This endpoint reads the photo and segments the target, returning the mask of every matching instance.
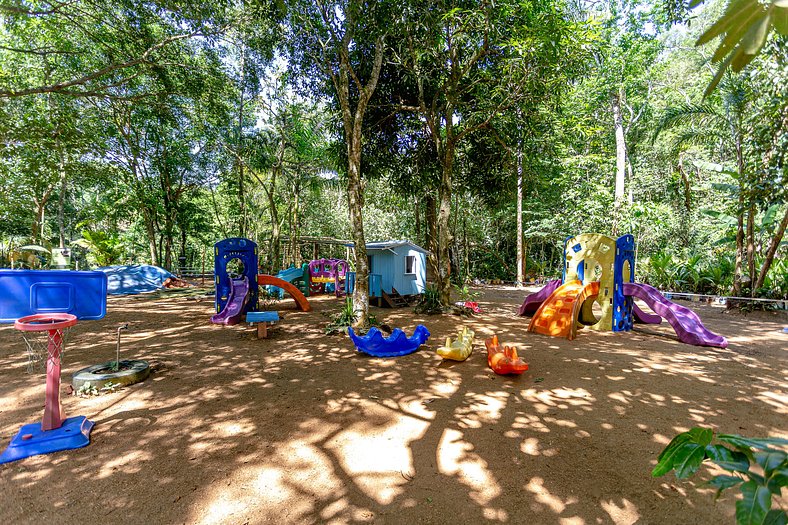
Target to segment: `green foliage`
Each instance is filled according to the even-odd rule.
[[[784,299],[788,298],[788,259],[784,258],[783,259],[775,260],[770,272],[767,275],[762,289],[756,291],[756,296],[778,299]]]
[[[125,255],[125,247],[124,243],[117,232],[111,232],[84,230],[82,233],[82,238],[72,242],[73,245],[84,247],[89,250],[89,255],[98,266],[108,266],[122,262]]]
[[[728,434],[717,434],[716,438],[712,429],[694,428],[676,436],[658,456],[658,463],[652,471],[652,477],[658,477],[674,471],[677,478],[683,479],[695,474],[705,460],[713,463],[730,474],[714,476],[707,484],[717,489],[715,500],[727,489],[738,486],[743,497],[736,504],[736,521],[738,525],[786,524],[788,517],[773,498],[781,496],[783,487],[788,486],[788,453],[774,446],[788,447],[788,440],[780,438],[757,439]]]
[[[461,286],[457,285],[454,286],[454,291],[457,296],[458,300],[463,302],[470,301],[474,301],[480,296],[479,292],[472,291],[466,283]]]
[[[773,28],[783,36],[788,36],[788,3],[784,0],[774,0],[763,2],[756,0],[731,0],[722,17],[698,38],[696,46],[704,45],[724,34],[711,61],[722,62],[719,70],[706,89],[705,95],[708,96],[716,87],[729,67],[738,73],[760,53],[767,40],[768,35]],[[700,4],[704,0],[692,0],[689,5],[694,6]]]
[[[358,315],[354,310],[352,297],[347,296],[342,308],[338,313],[326,327],[324,331],[328,334],[337,333],[343,333],[347,331],[347,327],[352,326],[358,319]],[[368,317],[369,325],[374,326],[378,324],[375,316],[370,314]]]
[[[386,58],[362,127],[365,235],[370,239],[409,239],[430,250],[443,194],[450,209],[447,235],[451,282],[461,284],[475,278],[514,281],[517,267],[516,197],[518,172],[522,174],[523,224],[527,278],[560,275],[562,240],[579,231],[636,235],[639,269],[637,277],[667,290],[719,294],[731,291],[737,223],[753,214],[756,271],[778,229],[788,198],[785,171],[788,137],[784,121],[788,80],[786,37],[778,35],[785,11],[784,1],[710,3],[692,11],[692,24],[669,26],[667,18],[686,15],[682,2],[522,3],[508,0],[494,3],[418,2],[323,2],[328,18],[347,7],[356,28],[349,56],[362,85],[371,73],[375,38],[385,32]],[[216,5],[175,2],[88,3],[66,2],[46,17],[24,12],[41,4],[15,2],[0,24],[0,262],[7,267],[16,247],[27,244],[68,246],[84,228],[91,263],[150,262],[174,269],[180,255],[191,270],[211,269],[211,244],[220,239],[241,234],[259,242],[261,266],[276,272],[285,261],[312,258],[312,246],[286,240],[306,236],[350,239],[346,158],[336,87],[313,55],[330,33],[315,2]],[[725,73],[713,95],[702,95],[714,76],[703,53],[690,51],[693,42],[717,32],[720,49],[747,62],[739,74]],[[625,190],[632,201],[613,206],[616,141],[610,97],[618,96],[627,155]],[[785,239],[756,296],[788,298]],[[419,80],[438,131],[432,134],[419,101]],[[451,184],[441,189],[442,162],[452,159]],[[319,255],[346,257],[342,245],[322,246]],[[358,87],[352,77],[347,85],[350,99],[358,99]],[[84,250],[74,250],[73,260],[85,266]],[[765,18],[777,29],[762,39]],[[452,155],[441,155],[453,136]]]
[[[437,314],[442,314],[445,310],[444,306],[441,301],[440,292],[435,284],[430,284],[425,289],[419,304],[417,304],[414,310],[416,314],[426,314],[430,315]]]
[[[649,257],[640,268],[645,271],[642,279],[659,288],[670,291],[717,295],[725,294],[729,291],[733,281],[734,267],[733,259],[729,256],[720,254],[713,256],[694,255],[682,260],[676,260],[672,254],[665,252],[657,252]]]
[[[99,392],[97,388],[89,382],[86,382],[77,390],[76,395],[83,397],[98,396]]]

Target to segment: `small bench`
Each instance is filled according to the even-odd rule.
[[[280,319],[277,311],[263,311],[261,312],[248,312],[246,315],[246,322],[251,323],[249,324],[257,323],[257,335],[258,339],[264,338],[268,338],[268,325],[278,322]]]

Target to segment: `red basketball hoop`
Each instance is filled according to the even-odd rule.
[[[16,320],[14,326],[18,330],[25,332],[47,331],[56,330],[61,330],[69,328],[77,323],[77,316],[65,313],[56,313],[54,314],[36,314],[23,317]]]
[[[23,317],[17,320],[14,325],[16,329],[21,331],[27,347],[28,355],[28,371],[32,372],[36,363],[42,361],[46,355],[46,395],[43,421],[41,426],[43,431],[59,428],[66,417],[60,401],[60,386],[61,358],[65,345],[65,339],[70,328],[77,323],[77,317],[71,314],[63,313],[37,314]]]

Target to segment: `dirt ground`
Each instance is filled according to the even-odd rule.
[[[67,415],[86,415],[96,424],[88,447],[0,465],[0,523],[195,523],[596,524],[734,524],[734,491],[713,502],[713,491],[701,484],[713,472],[707,468],[690,481],[650,477],[656,456],[675,434],[698,425],[754,437],[788,435],[788,334],[780,333],[788,323],[786,313],[728,313],[723,308],[691,303],[709,328],[726,336],[731,344],[725,351],[679,344],[667,323],[628,333],[583,332],[573,341],[526,333],[527,319],[514,315],[527,292],[501,286],[479,288],[483,313],[472,318],[415,315],[412,309],[373,309],[378,320],[411,333],[418,323],[426,324],[433,336],[417,353],[393,359],[370,358],[356,352],[347,336],[324,336],[324,326],[343,301],[327,296],[312,298],[313,312],[297,312],[288,298],[277,307],[285,317],[269,340],[255,340],[248,326],[222,327],[209,324],[214,302],[176,292],[110,299],[106,319],[77,324],[64,359],[64,389],[75,370],[114,358],[115,328],[126,321],[130,327],[123,340],[123,356],[150,360],[156,371],[147,381],[98,398],[62,397]],[[0,327],[0,443],[5,446],[22,424],[40,420],[44,394],[44,373],[28,375],[22,339],[11,326]],[[483,339],[496,332],[502,342],[516,343],[531,369],[520,377],[498,377],[487,366]],[[474,353],[465,363],[441,362],[434,349],[464,324],[478,333]]]

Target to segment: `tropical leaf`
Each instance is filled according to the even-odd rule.
[[[736,226],[737,222],[737,218],[735,217],[716,210],[706,209],[705,208],[700,210],[702,214],[714,218],[727,228],[731,228]]]
[[[703,103],[697,104],[689,103],[685,103],[677,106],[667,108],[662,116],[655,129],[652,139],[653,144],[660,134],[668,130],[683,126],[692,126],[704,130],[719,130],[724,129],[725,123],[725,117],[720,111],[718,107],[710,103]]]
[[[736,517],[738,525],[762,525],[771,507],[771,493],[764,487],[759,485],[754,481],[747,481],[741,485],[741,491],[744,498],[736,503]]]
[[[709,458],[720,467],[730,471],[746,473],[749,469],[750,463],[747,457],[744,453],[737,451],[733,451],[722,445],[710,445],[706,447],[706,453]]]
[[[754,454],[756,462],[764,469],[767,477],[770,476],[772,471],[778,468],[786,462],[786,453],[780,450],[767,450],[769,451],[757,452]]]
[[[713,437],[712,429],[694,428],[689,431],[676,436],[658,456],[658,463],[652,471],[652,477],[659,477],[674,469],[677,478],[685,478],[696,472],[705,458],[705,447],[710,444]]]
[[[716,438],[737,448],[767,450],[772,450],[771,445],[784,446],[788,445],[788,439],[780,438],[748,438],[737,435],[725,434],[719,434]]]
[[[774,0],[770,3],[762,3],[757,0],[735,0],[729,3],[723,16],[703,33],[696,42],[696,47],[706,44],[719,36],[723,36],[712,58],[713,62],[721,62],[719,69],[707,88],[704,97],[710,95],[716,87],[729,67],[734,71],[739,72],[754,59],[763,47],[773,26],[780,34],[788,35],[788,2],[784,0]]]
[[[708,483],[708,485],[717,489],[715,499],[719,498],[722,492],[726,489],[742,484],[745,480],[742,478],[737,476],[723,475],[718,475],[711,479]]]
[[[767,228],[771,226],[776,223],[777,212],[778,212],[781,206],[780,204],[774,204],[767,209],[763,216],[761,220],[761,228]]]
[[[786,525],[788,522],[788,515],[781,509],[771,509],[767,514],[762,523],[762,525]]]

